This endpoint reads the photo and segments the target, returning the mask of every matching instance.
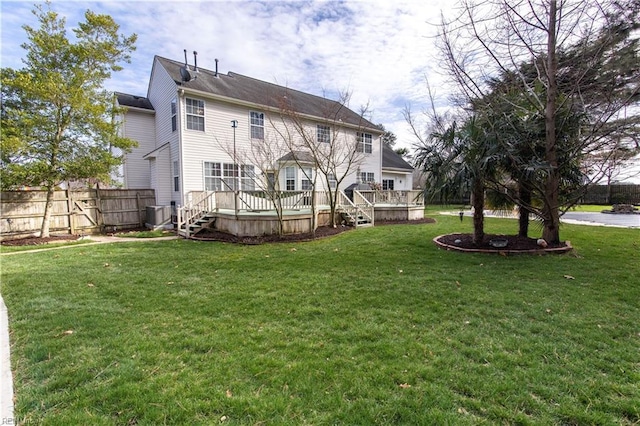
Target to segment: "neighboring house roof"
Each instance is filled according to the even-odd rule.
[[[331,121],[341,121],[347,124],[364,128],[382,133],[377,126],[338,102],[328,99],[252,78],[231,72],[224,74],[201,68],[198,68],[198,72],[194,71],[192,66],[187,67],[193,79],[187,82],[182,82],[181,71],[184,63],[157,56],[154,58],[164,67],[176,84],[186,89],[191,89],[245,102],[281,110],[290,110],[296,113],[312,116]]]
[[[314,163],[315,161],[313,156],[311,153],[303,151],[292,151],[278,159],[279,162],[296,161],[303,163]]]
[[[414,168],[408,163],[398,154],[391,148],[386,144],[383,144],[383,149],[382,168],[389,169],[398,169],[410,171],[413,171]]]
[[[154,109],[151,103],[148,99],[144,97],[126,94],[124,93],[116,92],[115,94],[117,98],[118,103],[122,106],[149,110],[154,112]]]

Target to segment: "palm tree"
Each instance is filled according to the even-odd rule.
[[[425,199],[437,200],[446,202],[453,198],[462,197],[466,194],[471,193],[471,203],[474,211],[473,222],[474,231],[473,236],[473,242],[477,245],[481,244],[484,238],[484,212],[486,183],[497,172],[498,156],[495,149],[496,145],[488,135],[478,117],[472,116],[459,126],[455,121],[438,132],[431,133],[429,139],[416,148],[415,159],[416,165],[422,169],[426,178],[424,194]]]

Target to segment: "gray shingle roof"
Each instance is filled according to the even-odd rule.
[[[412,171],[413,167],[408,163],[399,155],[391,148],[387,145],[383,143],[383,151],[382,168],[403,169]]]
[[[216,73],[210,70],[199,68],[197,73],[193,71],[193,67],[189,66],[190,75],[198,77],[188,82],[182,82],[180,70],[184,63],[157,56],[155,58],[167,71],[177,85],[184,87],[259,105],[280,109],[286,108],[301,114],[306,114],[323,119],[339,121],[370,130],[378,130],[377,126],[362,117],[358,114],[335,101],[289,88],[266,82],[231,72],[226,74]]]
[[[277,160],[280,162],[297,161],[303,163],[314,163],[314,159],[313,155],[309,152],[303,151],[293,151],[286,154]]]
[[[131,107],[150,110],[155,111],[152,105],[148,99],[144,97],[137,96],[116,92],[115,94],[117,98],[118,102],[121,106]]]

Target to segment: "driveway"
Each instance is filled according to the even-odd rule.
[[[583,224],[601,226],[630,227],[628,228],[640,228],[640,214],[611,214],[592,212],[567,212],[562,216],[561,221],[568,223]]]

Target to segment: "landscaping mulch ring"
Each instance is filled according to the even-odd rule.
[[[481,244],[473,244],[473,234],[449,234],[439,236],[434,239],[435,244],[444,249],[465,252],[472,252],[502,254],[534,254],[557,253],[566,253],[573,249],[569,241],[561,242],[557,244],[550,244],[545,248],[538,245],[537,239],[533,238],[522,237],[515,235],[502,235],[486,234]],[[498,239],[506,240],[506,247],[495,247],[490,244],[490,241]]]

